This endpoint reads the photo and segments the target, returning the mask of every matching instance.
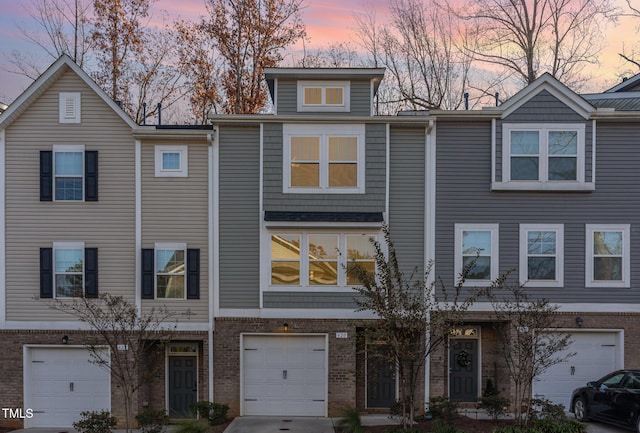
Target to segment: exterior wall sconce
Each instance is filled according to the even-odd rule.
[[[578,327],[582,327],[582,326],[584,322],[584,321],[579,315],[575,320],[576,324]]]
[[[287,322],[286,322],[283,324],[283,328],[284,332],[288,332],[289,330],[289,326]]]
[[[62,338],[62,344],[67,344],[69,340],[69,337],[66,335],[65,334]]]

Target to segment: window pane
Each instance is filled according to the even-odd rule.
[[[365,261],[361,262],[347,262],[347,285],[359,285],[363,283],[358,277],[355,271],[356,266],[360,266],[360,269],[364,271],[372,277],[375,273],[375,262],[367,262]]]
[[[331,163],[329,166],[329,187],[357,187],[357,164]]]
[[[594,280],[611,281],[622,281],[622,257],[594,257]]]
[[[555,265],[556,261],[555,257],[528,257],[528,280],[556,280],[555,271]]]
[[[162,152],[162,170],[180,170],[180,152]]]
[[[284,261],[272,260],[271,267],[271,284],[278,285],[300,285],[300,263],[295,261]]]
[[[183,274],[185,270],[184,254],[184,250],[157,250],[156,255],[156,268],[158,273]]]
[[[539,157],[511,157],[511,180],[539,180]]]
[[[595,255],[622,255],[623,251],[623,236],[622,232],[612,232],[596,231],[594,234],[594,246],[593,250]]]
[[[357,161],[357,137],[328,137],[329,145],[329,157],[330,161]]]
[[[83,200],[83,178],[65,177],[55,178],[55,200]]]
[[[309,285],[337,285],[337,261],[314,261],[309,263]]]
[[[528,231],[528,254],[536,255],[547,254],[555,254],[556,250],[556,231]]]
[[[512,155],[539,155],[539,131],[511,131],[510,151]]]
[[[309,235],[309,260],[324,259],[337,259],[338,251],[338,235]]]
[[[549,155],[577,155],[577,131],[549,131]]]
[[[491,270],[490,263],[492,258],[485,256],[476,257],[475,255],[473,256],[463,256],[463,266],[466,270],[470,265],[471,268],[468,273],[467,278],[469,280],[487,280],[487,281],[491,279]],[[471,266],[471,265],[475,259],[475,263]]]
[[[299,260],[300,256],[300,241],[298,235],[271,235],[271,257],[274,259],[280,259]]]
[[[308,239],[309,245],[309,285],[337,285],[337,267],[338,245],[338,235],[309,235]]]
[[[375,250],[373,242],[374,238],[369,235],[347,235],[347,256],[348,260],[375,260]]]
[[[82,274],[76,274],[72,275],[64,274],[56,274],[55,278],[56,284],[56,297],[81,297],[83,294],[83,278]]]
[[[315,163],[291,163],[291,187],[319,187],[319,164]]]
[[[72,272],[76,272],[83,273],[83,249],[55,249],[55,273]]]
[[[549,180],[577,180],[577,157],[549,157]]]
[[[157,275],[157,298],[184,298],[184,275]]]
[[[340,86],[336,88],[326,88],[326,103],[328,104],[341,105],[343,104],[343,90]]]
[[[319,155],[320,137],[291,137],[291,161],[319,161]]]
[[[491,255],[491,231],[463,231],[463,240],[462,251],[464,255],[475,255],[479,253],[483,255]]]
[[[306,87],[304,89],[304,104],[322,104],[322,88]]]
[[[55,176],[83,176],[83,152],[55,152]]]
[[[271,284],[278,285],[300,285],[300,235],[271,235]]]

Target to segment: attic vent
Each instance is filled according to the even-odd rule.
[[[80,104],[81,98],[79,92],[61,92],[59,95],[59,123],[80,123],[81,119],[80,110]]]

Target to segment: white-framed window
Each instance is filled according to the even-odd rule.
[[[169,146],[167,145],[157,145],[155,148],[155,177],[188,177],[188,146],[184,145]]]
[[[73,297],[83,297],[85,288],[84,285],[84,242],[54,242],[53,247],[54,292],[56,298]]]
[[[516,184],[523,189],[570,188],[575,187],[579,189],[581,184],[585,184],[585,125],[572,123],[555,124],[505,123],[502,128],[503,132],[502,137],[503,144],[502,153],[502,182]]]
[[[498,277],[499,257],[499,224],[455,224],[455,282],[459,279],[464,269],[468,269],[465,285],[480,286],[489,286],[493,280]]]
[[[630,224],[610,224],[604,225],[586,224],[586,249],[585,282],[587,287],[630,287]]]
[[[520,224],[520,242],[519,275],[521,284],[538,287],[561,287],[565,284],[563,280],[564,272],[564,226],[560,224]]]
[[[348,112],[350,109],[350,81],[298,81],[297,86],[297,108],[299,112],[310,111],[341,112]]]
[[[84,145],[53,145],[53,152],[54,197],[55,201],[80,201],[84,200],[84,187],[85,183],[84,178],[85,170]]]
[[[268,285],[270,290],[290,291],[295,290],[321,291],[328,289],[349,289],[361,283],[353,269],[357,266],[373,274],[375,270],[375,251],[372,241],[377,240],[376,233],[321,231],[282,230],[268,232],[269,262],[265,268],[268,273]]]
[[[59,123],[81,123],[81,92],[59,92]]]
[[[284,144],[283,149],[283,192],[288,193],[365,193],[365,125],[294,125],[288,124],[283,127]]]
[[[183,243],[155,243],[155,285],[156,299],[186,299],[186,254],[187,246]]]

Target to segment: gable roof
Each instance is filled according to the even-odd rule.
[[[590,118],[590,114],[596,111],[594,107],[588,102],[548,73],[544,74],[499,106],[502,111],[502,117],[504,118],[508,116],[534,97],[543,91],[547,91],[581,116],[586,119]]]
[[[66,72],[71,70],[79,77],[119,116],[133,129],[139,126],[125,113],[123,109],[110,98],[89,76],[85,71],[81,68],[67,55],[63,54],[20,95],[4,112],[0,118],[0,129],[4,129],[11,125],[21,114],[62,76]]]
[[[640,86],[640,73],[628,78],[624,78],[622,82],[615,86],[605,91],[604,93],[611,93],[622,92],[637,91]]]

